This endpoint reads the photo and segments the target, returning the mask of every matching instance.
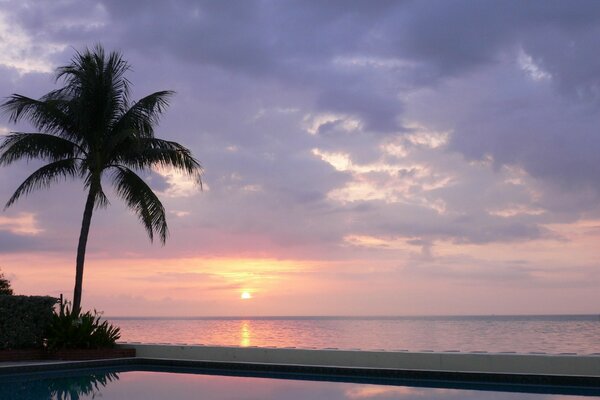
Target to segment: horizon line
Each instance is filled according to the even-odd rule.
[[[144,315],[146,316],[135,315],[103,316],[104,318],[119,319],[237,319],[320,319],[382,319],[405,318],[470,318],[493,317],[597,317],[600,321],[600,313],[574,313],[570,314],[566,313],[551,314],[546,314],[425,314],[403,315],[301,315],[250,315],[246,316],[240,315],[185,315],[181,316],[163,315]]]

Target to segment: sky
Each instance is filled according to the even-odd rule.
[[[115,1],[61,1],[44,2],[0,0],[0,97],[17,93],[37,98],[62,84],[54,80],[54,68],[68,64],[75,52],[100,43],[108,50],[119,50],[130,63],[134,99],[165,88],[177,92],[156,131],[158,136],[188,146],[204,168],[203,191],[175,171],[154,169],[143,175],[167,208],[170,236],[165,246],[150,243],[141,224],[114,193],[108,190],[110,206],[93,215],[84,279],[83,306],[102,310],[110,316],[412,315],[599,313],[600,299],[600,103],[600,1],[292,1],[149,1],[144,3]],[[71,297],[74,283],[75,254],[85,198],[82,182],[73,180],[34,193],[0,214],[0,267],[18,294]],[[0,202],[4,203],[20,183],[41,164],[31,160],[0,169]],[[26,124],[13,125],[2,115],[0,134],[34,129]]]

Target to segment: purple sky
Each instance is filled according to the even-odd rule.
[[[166,246],[150,245],[142,226],[113,194],[110,207],[94,214],[84,285],[84,305],[101,309],[110,315],[228,315],[597,313],[600,302],[600,61],[600,2],[594,1],[252,1],[194,2],[56,1],[49,2],[3,1],[0,5],[0,95],[18,93],[37,98],[55,87],[52,70],[69,62],[75,51],[99,43],[122,52],[131,65],[135,99],[157,90],[171,89],[177,92],[157,131],[159,136],[187,145],[205,167],[205,190],[201,192],[170,171],[150,171],[146,177],[168,208],[171,236]],[[19,294],[72,294],[76,245],[85,197],[81,182],[69,182],[35,193],[0,215],[0,266]],[[37,162],[0,169],[0,202],[4,203]],[[15,127],[0,119],[0,135],[15,129],[30,130],[26,125]],[[252,299],[240,301],[243,291],[251,293]]]

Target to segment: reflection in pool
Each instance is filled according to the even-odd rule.
[[[106,386],[119,380],[119,373],[111,371],[100,370],[79,375],[67,376],[57,376],[42,378],[33,378],[4,380],[0,379],[0,399],[23,400],[51,399],[62,400],[92,399],[97,397]]]
[[[317,399],[329,400],[368,399],[387,400],[391,399],[404,400],[412,399],[427,400],[475,399],[514,400],[520,399],[543,400],[563,400],[579,398],[579,396],[504,392],[380,385],[352,383],[228,376],[165,372],[135,371],[118,372],[106,370],[89,370],[82,372],[68,374],[57,372],[47,375],[32,375],[24,377],[0,377],[0,399],[19,400],[54,399],[58,400],[97,399],[126,399],[130,400],[163,399],[181,400],[186,399],[273,399],[294,400]]]

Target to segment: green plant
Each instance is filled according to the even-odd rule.
[[[154,129],[167,105],[173,91],[158,91],[132,103],[130,99],[130,81],[124,76],[130,68],[119,52],[106,53],[100,44],[92,50],[87,49],[82,53],[77,52],[70,64],[57,69],[57,80],[62,79],[65,87],[49,92],[38,100],[17,94],[11,95],[0,107],[14,124],[27,119],[38,133],[14,132],[0,138],[0,166],[8,165],[20,160],[41,159],[47,163],[30,175],[16,190],[7,203],[6,208],[34,190],[47,187],[57,181],[72,178],[81,178],[88,193],[84,211],[77,250],[73,310],[80,310],[85,254],[92,215],[95,208],[109,205],[103,187],[103,180],[110,178],[116,192],[138,216],[152,241],[156,233],[164,245],[168,232],[165,209],[157,196],[138,173],[156,166],[176,169],[184,172],[201,184],[202,167],[187,148],[175,142],[155,138]]]
[[[55,312],[47,331],[47,345],[49,350],[72,349],[88,349],[109,348],[114,346],[116,341],[120,338],[120,328],[112,325],[105,320],[101,322],[101,315],[96,310],[83,313],[71,310],[68,306],[61,304],[59,312]]]
[[[13,291],[10,284],[10,281],[4,277],[4,273],[0,272],[0,295],[13,295]]]

